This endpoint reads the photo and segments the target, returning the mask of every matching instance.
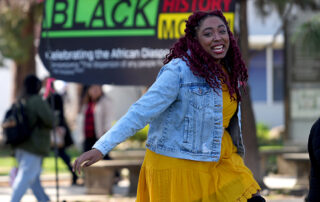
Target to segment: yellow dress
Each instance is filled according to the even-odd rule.
[[[204,162],[181,159],[169,157],[157,154],[147,149],[144,162],[141,168],[138,186],[137,197],[136,202],[231,202],[236,201],[245,202],[255,194],[260,188],[256,181],[255,181],[251,172],[244,164],[243,159],[236,153],[238,148],[233,144],[229,133],[225,129],[222,139],[221,154],[219,162]],[[237,108],[237,102],[230,99],[230,95],[227,89],[226,84],[223,87],[223,127],[227,128],[230,120]]]

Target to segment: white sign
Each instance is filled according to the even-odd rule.
[[[292,89],[291,94],[291,117],[294,118],[310,118],[312,119],[320,117],[320,89],[314,89],[311,88],[307,89]]]

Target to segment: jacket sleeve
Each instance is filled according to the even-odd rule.
[[[151,122],[154,118],[158,116],[170,106],[176,99],[178,95],[179,91],[180,75],[177,66],[168,64],[161,69],[155,82],[143,96],[135,103],[131,106],[126,114],[106,133],[99,139],[93,147],[99,150],[105,155],[118,144],[122,142],[131,136]]]
[[[53,124],[54,118],[53,111],[50,107],[49,103],[44,100],[39,96],[37,102],[36,106],[37,112],[37,116],[42,123],[43,123],[44,127],[51,128],[53,128]]]

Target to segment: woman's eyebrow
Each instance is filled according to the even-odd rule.
[[[212,30],[214,28],[210,27],[208,27],[203,30],[203,31]]]
[[[212,30],[214,28],[210,27],[206,27],[203,31]],[[224,28],[227,27],[223,24],[218,25],[218,28],[222,28],[220,27]]]

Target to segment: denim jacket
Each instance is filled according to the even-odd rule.
[[[222,136],[224,132],[223,123],[222,106],[223,108],[222,89],[216,89],[217,93],[206,83],[205,79],[194,75],[186,63],[181,59],[174,59],[162,67],[155,82],[143,96],[134,104],[130,108],[126,114],[107,132],[97,141],[93,147],[105,154],[107,153],[118,144],[133,135],[147,124],[150,124],[146,147],[152,151],[159,154],[172,157],[200,161],[218,161],[220,157]],[[237,112],[231,119],[229,125],[228,130],[240,156],[244,155],[244,149],[240,127],[240,110],[239,105]]]

